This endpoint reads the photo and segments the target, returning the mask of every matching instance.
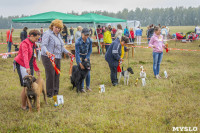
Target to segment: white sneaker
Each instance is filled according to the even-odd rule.
[[[158,75],[156,75],[156,79],[160,79],[162,78]]]

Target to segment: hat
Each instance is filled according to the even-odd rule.
[[[84,35],[89,35],[90,33],[89,29],[88,28],[84,28],[83,27],[82,32]]]
[[[125,36],[122,36],[121,41],[124,41],[125,43],[129,43],[129,38]]]

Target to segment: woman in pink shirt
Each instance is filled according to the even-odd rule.
[[[163,36],[161,35],[161,31],[160,27],[155,27],[154,32],[155,30],[153,37],[152,35],[151,39],[149,43],[149,46],[153,48],[153,68],[154,74],[157,79],[158,79],[162,78],[159,76],[160,64],[162,60],[163,56],[163,48],[165,48],[165,46],[163,40]]]

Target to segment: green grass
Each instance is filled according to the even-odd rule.
[[[148,49],[136,48],[136,50],[134,58],[129,57],[129,64],[133,69],[135,74],[130,76],[130,84],[127,86],[123,86],[123,79],[118,87],[112,87],[110,80],[110,70],[103,56],[98,55],[96,48],[93,48],[93,53],[91,57],[91,63],[92,67],[91,74],[91,84],[92,92],[85,94],[78,94],[74,91],[70,90],[71,86],[68,73],[69,75],[70,59],[62,59],[61,63],[60,94],[64,96],[64,107],[54,107],[52,100],[48,99],[48,105],[45,105],[44,101],[41,97],[41,114],[38,116],[36,109],[31,113],[29,113],[20,109],[20,94],[22,89],[19,83],[19,78],[17,72],[12,72],[12,64],[13,58],[9,58],[6,60],[0,58],[0,112],[0,132],[85,132],[128,132],[145,133],[150,132],[154,133],[159,132],[172,132],[172,127],[198,127],[198,131],[200,131],[200,77],[200,52],[173,51],[165,52],[163,58],[161,65],[160,75],[164,77],[164,69],[168,72],[169,78],[158,80],[153,77],[152,62],[153,64],[152,53],[152,49]],[[196,49],[200,50],[199,41],[191,43],[183,43],[170,41],[168,46],[173,48]],[[137,87],[134,86],[134,82],[139,75],[141,65],[143,65],[146,70],[148,80],[146,86],[142,88],[140,79]],[[194,27],[171,27],[171,31],[182,29],[184,33]],[[106,90],[105,94],[99,94],[98,89],[100,84],[105,84]],[[42,72],[42,76],[45,80],[45,71],[41,62],[37,61],[39,67]],[[0,45],[0,53],[6,52],[6,45]],[[126,69],[128,65],[128,60],[125,59],[123,65]],[[14,34],[19,35],[19,32]]]

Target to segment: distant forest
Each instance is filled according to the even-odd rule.
[[[136,20],[140,21],[142,26],[146,26],[150,24],[154,24],[158,25],[158,24],[170,26],[191,26],[200,25],[200,6],[198,7],[190,7],[186,8],[182,7],[170,8],[155,8],[151,9],[143,8],[144,9],[137,8],[134,10],[123,9],[123,10],[116,13],[104,11],[90,11],[92,12],[86,11],[82,12],[81,14],[91,13],[95,13],[107,16],[124,19],[129,20]],[[26,17],[23,15],[21,16],[12,16],[6,17],[0,16],[0,29],[9,29],[12,22],[11,20],[15,18]],[[13,27],[17,29],[22,28],[25,26],[30,27],[28,28],[33,28],[48,27],[49,24],[37,24],[17,23],[13,23]],[[78,13],[71,11],[73,12],[68,12],[69,14],[78,15]]]

